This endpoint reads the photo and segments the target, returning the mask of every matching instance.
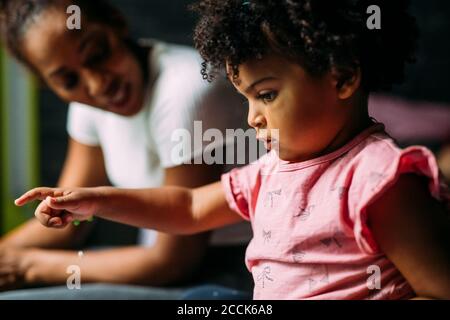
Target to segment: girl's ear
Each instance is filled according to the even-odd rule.
[[[361,84],[361,71],[359,67],[357,68],[349,68],[345,69],[341,68],[338,70],[334,67],[332,71],[332,75],[334,80],[334,84],[337,91],[338,99],[344,100],[350,98],[359,88]]]

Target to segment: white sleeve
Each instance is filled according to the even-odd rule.
[[[69,108],[67,122],[67,131],[70,137],[80,143],[91,146],[98,146],[100,142],[96,125],[96,118],[97,114],[95,109],[92,107],[78,103],[70,103]]]
[[[154,141],[162,168],[168,168],[184,164],[202,163],[202,154],[211,154],[212,150],[222,147],[226,143],[225,137],[226,129],[240,128],[246,117],[233,111],[237,109],[246,110],[229,104],[237,103],[237,95],[228,84],[218,81],[209,83],[201,78],[200,73],[196,73],[191,80],[185,78],[183,82],[172,80],[171,85],[164,88],[165,93],[169,89],[169,94],[161,93],[164,97],[151,115],[150,120],[151,136]],[[212,133],[209,141],[202,138],[207,129],[213,129],[217,134]]]

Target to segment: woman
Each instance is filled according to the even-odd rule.
[[[30,0],[1,0],[1,32],[3,41],[11,53],[47,84],[60,98],[70,103],[70,107],[67,127],[70,139],[66,161],[58,185],[62,187],[82,187],[104,185],[108,181],[115,186],[133,188],[172,185],[195,187],[215,181],[225,168],[217,165],[192,164],[203,154],[205,143],[189,152],[182,154],[172,151],[181,144],[190,151],[191,141],[177,141],[171,138],[174,132],[188,132],[194,137],[194,121],[201,121],[203,129],[216,128],[224,132],[226,128],[239,128],[244,126],[241,121],[245,108],[240,107],[241,101],[226,82],[210,84],[203,80],[200,71],[201,59],[193,49],[154,41],[138,45],[130,39],[125,21],[118,11],[104,1]],[[188,278],[199,268],[209,243],[209,234],[204,234],[188,237],[179,237],[148,231],[141,231],[140,246],[117,248],[99,251],[85,251],[81,259],[73,249],[81,245],[91,230],[89,224],[57,231],[45,229],[32,220],[0,240],[0,269],[5,270],[0,277],[0,290],[28,286],[55,284],[65,284],[68,276],[66,270],[68,265],[80,265],[83,283],[93,282],[163,286],[176,283]],[[66,10],[69,5],[77,5],[81,8],[82,20],[81,29],[70,30],[65,26],[68,18]],[[165,291],[163,296],[160,291],[143,294],[147,298],[178,298],[180,290]],[[225,146],[225,141],[215,141],[217,149]]]

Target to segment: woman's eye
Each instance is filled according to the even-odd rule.
[[[277,96],[277,92],[273,91],[269,91],[271,92],[266,92],[258,95],[258,99],[263,100],[263,102],[267,103],[271,102],[275,100]]]
[[[77,75],[75,74],[70,74],[68,75],[67,75],[64,81],[64,88],[67,90],[71,90],[75,88],[78,84],[79,79]]]

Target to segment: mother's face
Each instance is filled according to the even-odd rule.
[[[135,115],[142,107],[144,96],[144,78],[141,65],[125,43],[125,32],[119,32],[115,28],[82,20],[81,30],[69,30],[66,26],[66,20],[68,16],[64,11],[56,9],[49,9],[42,13],[28,28],[23,38],[22,46],[25,57],[28,61],[40,74],[43,79],[58,96],[67,102],[75,101],[93,106],[125,116]]]

